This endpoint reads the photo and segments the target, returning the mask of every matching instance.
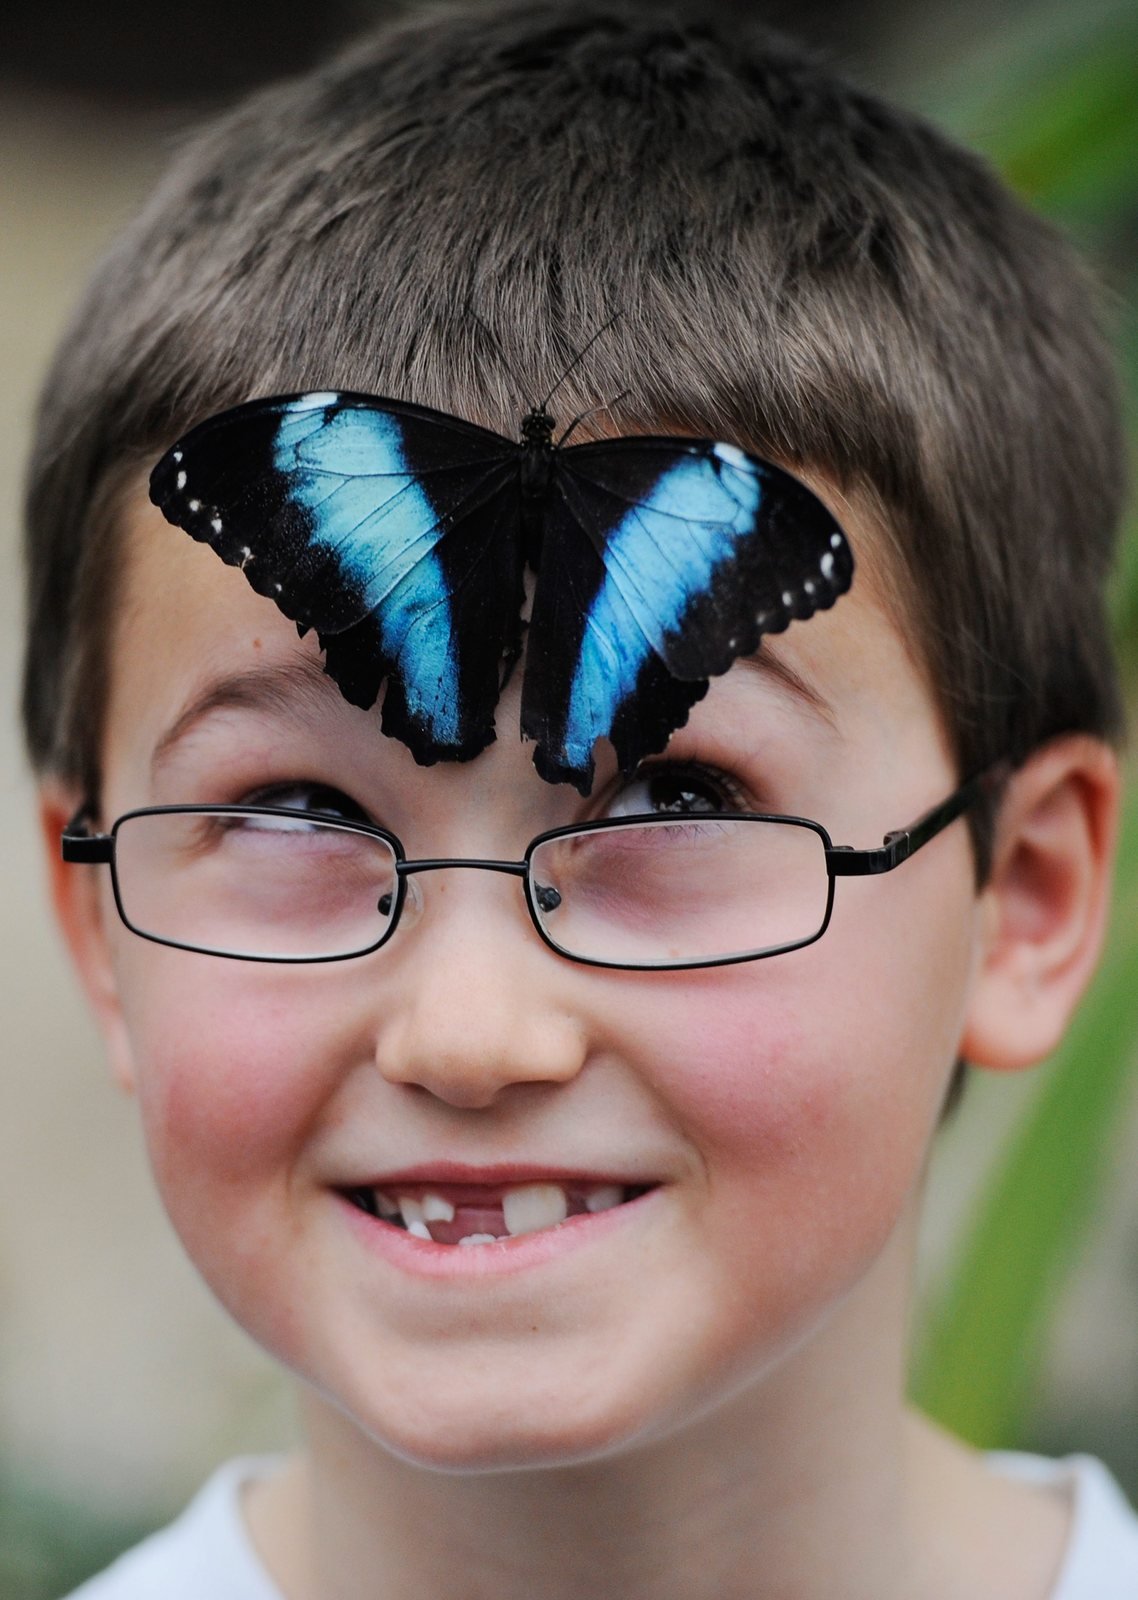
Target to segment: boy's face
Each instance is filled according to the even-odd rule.
[[[597,970],[559,959],[532,930],[518,880],[478,871],[439,871],[416,879],[421,897],[385,948],[361,959],[307,967],[262,965],[170,950],[135,937],[117,921],[106,872],[96,874],[108,955],[103,1013],[118,1074],[137,1088],[154,1170],[173,1222],[207,1281],[249,1333],[373,1436],[410,1459],[455,1467],[565,1462],[666,1434],[725,1399],[758,1403],[803,1341],[837,1340],[899,1244],[969,1008],[982,923],[966,827],[958,822],[892,875],[838,882],[831,925],[820,942],[794,953],[720,969],[658,973]],[[531,836],[550,827],[647,805],[642,781],[623,786],[603,762],[591,797],[542,783],[517,735],[519,672],[500,701],[497,742],[473,763],[421,768],[327,680],[280,670],[318,661],[317,648],[210,552],[170,529],[139,492],[131,503],[127,590],[113,656],[102,824],[135,807],[168,803],[300,803],[313,784],[340,792],[402,839],[408,855],[520,859]],[[927,689],[873,585],[871,532],[841,511],[860,565],[853,589],[836,607],[763,646],[806,685],[806,692],[743,662],[714,684],[665,752],[668,761],[698,761],[729,773],[750,808],[816,818],[838,843],[870,847],[949,793],[957,781]],[[642,1200],[509,1246],[450,1247],[443,1270],[346,1200],[345,1189],[412,1172],[429,1181],[574,1179],[656,1185]],[[265,693],[183,720],[186,709],[223,678],[265,673]]]

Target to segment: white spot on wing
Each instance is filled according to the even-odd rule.
[[[713,454],[728,465],[741,470],[751,470],[749,461],[744,452],[737,447],[728,443],[718,442],[713,447]]]
[[[829,579],[833,576],[834,562],[834,558],[832,554],[828,552],[822,556],[820,563],[820,568],[822,573],[825,578]]]
[[[304,395],[293,401],[284,409],[291,412],[303,412],[324,407],[339,402],[339,394],[333,391],[322,391]]]
[[[192,512],[198,512],[201,507],[201,502],[195,498],[188,501],[188,509]]]
[[[182,470],[177,473],[176,484],[177,488],[181,490],[185,488],[187,480],[187,476],[186,471]]]
[[[830,542],[832,550],[840,548],[842,541],[841,534],[836,533],[831,535]]]

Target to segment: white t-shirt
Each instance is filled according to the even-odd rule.
[[[239,1510],[240,1490],[245,1483],[274,1469],[276,1457],[244,1457],[219,1468],[175,1522],[126,1553],[101,1574],[74,1591],[68,1600],[284,1600],[256,1554]],[[1001,1474],[1072,1488],[1075,1497],[1072,1532],[1063,1566],[1050,1600],[1138,1600],[1138,1518],[1104,1464],[1091,1456],[1073,1455],[1057,1461],[1017,1452],[991,1452],[987,1459]]]

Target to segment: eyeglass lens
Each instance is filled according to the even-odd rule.
[[[822,838],[813,829],[788,823],[751,819],[703,820],[693,816],[582,832],[545,841],[532,852],[531,869],[542,926],[549,939],[565,952],[607,962],[636,965],[716,959],[779,948],[813,939],[825,923],[829,894],[829,880]],[[554,910],[541,910],[547,889],[555,889],[560,901]]]
[[[718,959],[779,949],[813,939],[825,924],[830,888],[823,839],[812,827],[792,822],[687,817],[635,822],[558,836],[536,845],[530,856],[531,905],[548,940],[566,954],[602,962],[647,966]],[[205,811],[138,814],[121,819],[115,836],[116,886],[125,921],[140,934],[209,952],[266,959],[307,960],[358,954],[375,947],[389,930],[398,893],[395,850],[385,841],[320,818]]]
[[[290,960],[337,956],[369,949],[382,939],[393,917],[397,886],[394,851],[385,841],[298,814],[296,818],[217,812],[171,812],[134,815],[121,820],[116,833],[115,866],[119,897],[125,920],[140,934],[210,952]]]

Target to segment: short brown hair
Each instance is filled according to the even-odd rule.
[[[557,398],[567,416],[623,393],[614,417],[627,432],[667,424],[735,441],[792,466],[818,470],[878,508],[895,546],[895,576],[915,657],[927,666],[961,771],[975,771],[1074,728],[1111,738],[1120,728],[1120,701],[1102,600],[1123,484],[1115,385],[1087,276],[1056,231],[1013,198],[984,163],[917,118],[845,84],[802,48],[720,5],[513,0],[425,11],[383,28],[307,77],[258,93],[192,142],[96,274],[61,344],[41,402],[28,499],[29,626],[23,713],[33,763],[97,795],[107,649],[114,609],[116,495],[124,477],[201,417],[256,394],[340,387],[397,395],[473,417],[508,433],[614,309],[622,316],[567,379]]]

